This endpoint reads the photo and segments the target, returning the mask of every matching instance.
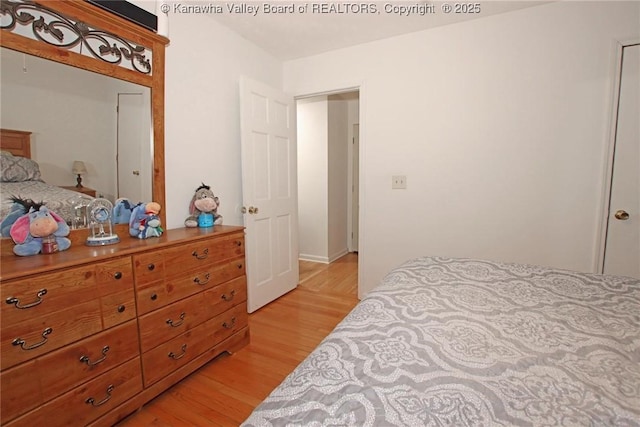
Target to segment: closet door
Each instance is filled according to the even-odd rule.
[[[640,123],[638,119],[640,115],[640,44],[623,47],[618,111],[615,142],[612,180],[604,263],[604,273],[623,275],[640,278]]]
[[[151,185],[152,180],[151,173],[152,167],[149,152],[149,146],[145,145],[142,141],[150,141],[151,125],[148,108],[150,102],[148,90],[138,93],[118,93],[117,117],[117,197],[126,197],[133,203],[151,201],[152,195]]]

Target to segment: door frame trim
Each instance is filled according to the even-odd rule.
[[[612,97],[611,95],[609,132],[605,146],[606,151],[605,156],[605,170],[601,200],[600,223],[600,231],[596,237],[597,241],[595,248],[597,252],[594,257],[595,264],[594,271],[598,273],[603,273],[605,258],[611,197],[611,188],[613,184],[613,171],[617,130],[622,70],[623,48],[640,44],[640,39],[633,39],[624,41],[616,40],[613,42],[614,58],[614,63],[612,67],[613,73],[613,80],[611,89]]]
[[[366,99],[367,93],[365,81],[361,81],[339,87],[341,85],[331,85],[331,87],[324,90],[321,88],[313,92],[304,92],[293,95],[294,101],[310,97],[321,96],[357,91],[359,92],[359,140],[360,144],[359,149],[359,186],[358,190],[359,196],[359,213],[358,217],[359,229],[358,256],[358,298],[361,299],[365,296],[362,279],[364,275],[367,256],[366,241],[366,233],[363,226],[365,224],[366,210],[366,190],[365,179],[362,178],[366,176],[366,165],[365,161],[366,155],[366,122],[365,118],[366,114]]]
[[[359,147],[360,141],[359,134],[359,122],[357,123],[351,123],[349,131],[351,137],[348,149],[348,185],[353,189],[348,192],[348,202],[347,243],[348,241],[347,248],[349,252],[358,252],[358,247],[354,245],[354,206],[356,203],[354,200],[354,178],[357,174],[358,187],[360,181],[359,158],[360,152]],[[358,136],[358,148],[357,152],[358,158],[358,164],[355,168],[354,156],[355,151],[355,139],[356,133]],[[358,231],[359,229],[359,215],[355,219],[358,223]],[[358,188],[358,203],[359,205],[359,186]],[[357,126],[358,132],[354,132]]]

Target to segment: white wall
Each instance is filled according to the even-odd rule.
[[[297,100],[297,142],[298,164],[298,203],[299,233],[299,259],[320,262],[328,262],[328,181],[327,177],[328,167],[328,101],[326,97]]]
[[[221,202],[218,212],[224,216],[224,225],[243,225],[243,219],[240,210],[242,203],[240,143],[239,78],[243,75],[280,89],[282,88],[282,63],[209,17],[197,14],[169,14],[169,32],[170,44],[166,49],[165,140],[166,195],[167,228],[181,227],[188,214],[188,206],[196,188],[203,182],[210,186]]]
[[[586,271],[594,271],[601,219],[604,167],[611,106],[616,41],[640,37],[640,2],[559,2],[370,43],[284,63],[285,91],[301,95],[360,85],[361,174],[360,295],[372,288],[389,269],[410,257],[425,255],[461,256],[540,264]],[[391,175],[407,174],[408,189],[391,191]]]

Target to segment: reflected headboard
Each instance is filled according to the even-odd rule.
[[[27,158],[31,158],[31,147],[30,138],[31,132],[5,129],[0,129],[0,150],[9,152],[16,156],[21,156]]]

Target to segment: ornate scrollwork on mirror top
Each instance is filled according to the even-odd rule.
[[[147,55],[151,54],[150,50],[142,46],[135,45],[117,35],[97,29],[91,29],[84,23],[80,21],[75,22],[42,5],[28,1],[23,2],[6,0],[1,0],[0,5],[0,13],[2,17],[0,29],[12,32],[17,32],[24,36],[44,42],[57,47],[71,50],[79,49],[78,53],[96,58],[108,63],[121,66],[145,74],[151,74],[152,69],[151,62]],[[20,31],[17,23],[25,27],[30,26],[32,33]],[[89,54],[83,52],[85,47]]]

